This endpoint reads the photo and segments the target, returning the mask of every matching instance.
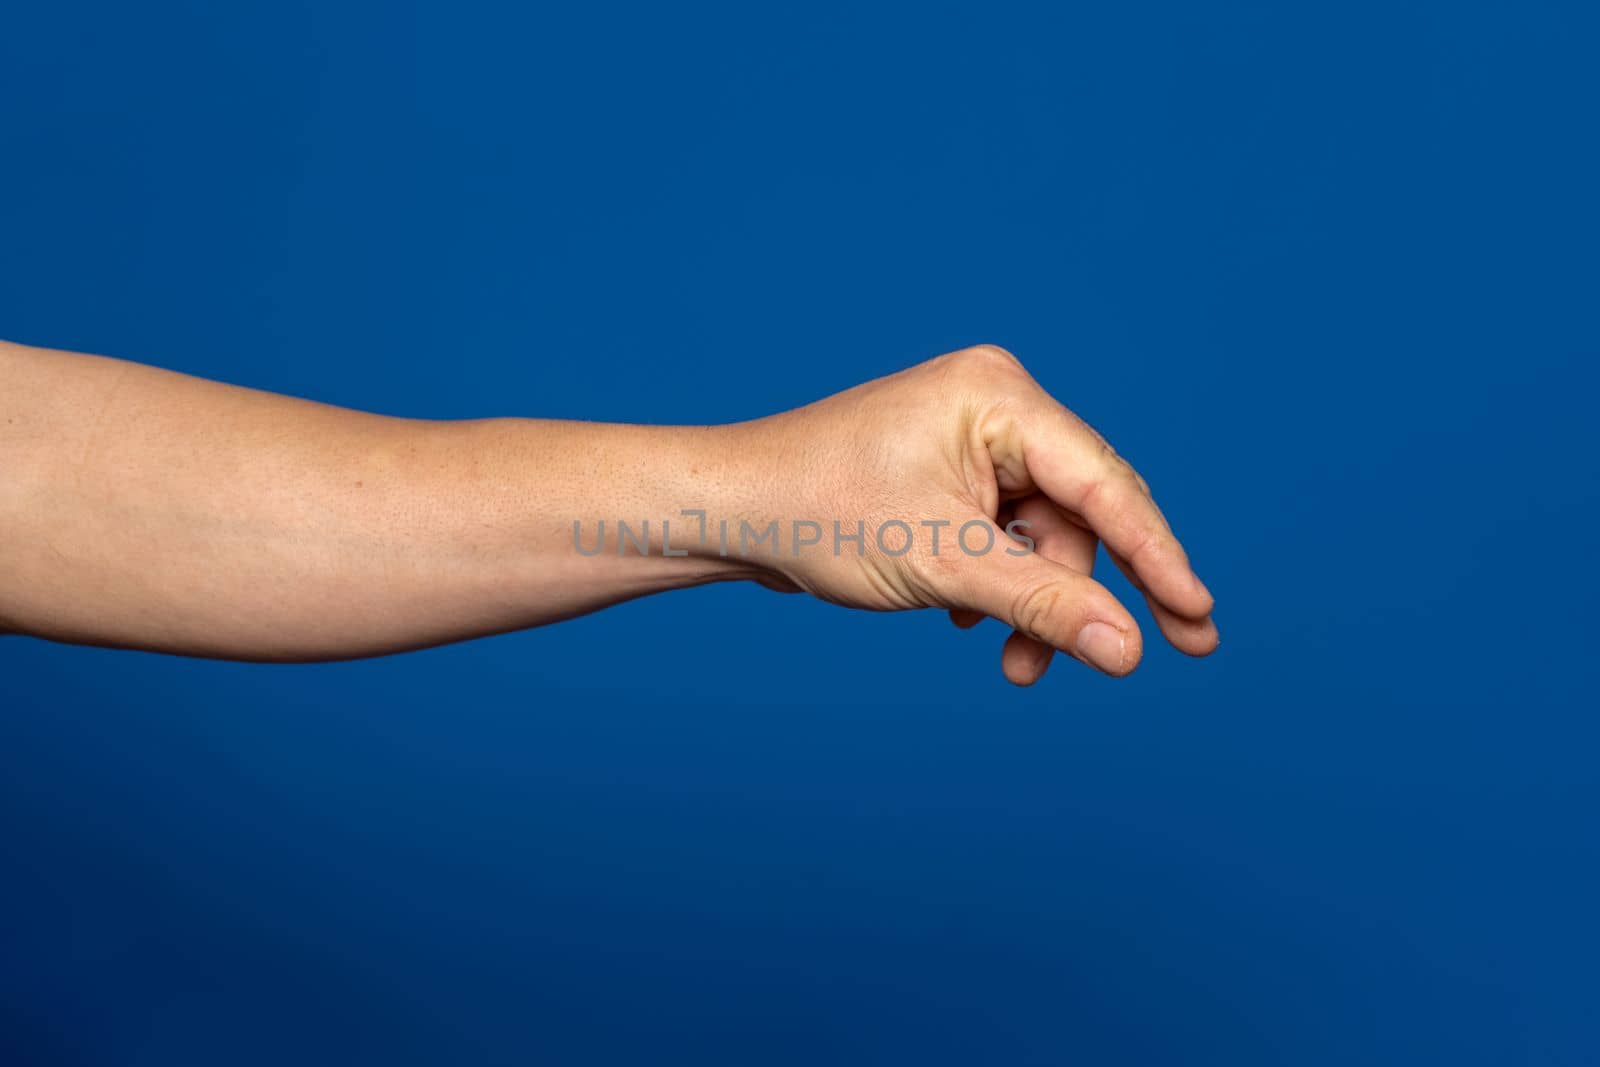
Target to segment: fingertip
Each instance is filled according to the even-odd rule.
[[[1002,671],[1005,678],[1009,683],[1019,688],[1028,688],[1037,683],[1042,677],[1042,673],[1035,672],[1013,666],[1009,661],[1002,659]]]
[[[1157,567],[1147,566],[1142,570],[1131,565],[1123,568],[1131,580],[1172,614],[1190,621],[1198,621],[1207,618],[1214,608],[1215,600],[1208,589],[1186,564]]]
[[[1213,654],[1220,645],[1220,634],[1213,620],[1209,616],[1190,638],[1184,643],[1173,642],[1176,647],[1185,654],[1197,658],[1202,658]]]
[[[1208,619],[1215,607],[1215,598],[1203,581],[1191,569],[1190,576],[1192,591],[1192,597],[1197,608],[1203,608],[1190,617]]]
[[[1195,619],[1187,618],[1174,613],[1153,600],[1148,603],[1163,635],[1172,646],[1185,655],[1198,658],[1209,655],[1216,650],[1220,640],[1216,625],[1210,617]]]
[[[1136,625],[1130,623],[1122,627],[1097,619],[1089,622],[1078,632],[1072,653],[1081,661],[1110,676],[1123,677],[1131,673],[1142,659],[1142,637]]]
[[[1002,671],[1008,682],[1019,687],[1028,687],[1038,682],[1047,671],[1055,651],[1049,646],[1014,631],[1002,648]]]
[[[1114,677],[1125,677],[1135,671],[1142,661],[1143,651],[1142,633],[1136,624],[1127,635],[1127,642],[1125,658],[1122,670]]]
[[[1147,603],[1161,624],[1162,632],[1170,635],[1170,624],[1191,627],[1208,621],[1214,607],[1214,597],[1188,565],[1185,557],[1180,570],[1169,569],[1156,576],[1147,577],[1126,558],[1112,550],[1108,554],[1121,573],[1143,594]]]

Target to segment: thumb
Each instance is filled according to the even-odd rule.
[[[1137,666],[1142,654],[1142,636],[1132,616],[1110,591],[1090,577],[1034,553],[1012,555],[999,547],[983,556],[952,556],[946,584],[949,607],[974,611],[999,619],[1022,633],[1113,676],[1127,675]]]

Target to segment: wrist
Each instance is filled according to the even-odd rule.
[[[650,448],[654,507],[660,521],[652,526],[652,536],[658,538],[657,551],[665,558],[692,559],[733,577],[754,577],[767,568],[762,565],[771,544],[751,546],[752,537],[778,515],[772,493],[777,473],[769,460],[760,421],[713,426],[665,428],[671,440]]]
[[[762,465],[753,459],[749,424],[714,426],[642,426],[615,424],[558,423],[567,446],[576,453],[565,462],[583,489],[542,510],[560,520],[565,553],[580,567],[611,566],[669,581],[681,576],[685,584],[758,577],[763,568],[739,550],[740,524],[759,506]]]
[[[752,578],[774,588],[794,590],[797,561],[831,532],[831,511],[805,490],[808,472],[819,466],[815,454],[795,444],[789,415],[782,415],[706,429],[696,443],[704,446],[693,483],[682,495],[693,502],[675,508],[670,516],[673,551],[685,547],[691,557],[733,568],[739,577]]]

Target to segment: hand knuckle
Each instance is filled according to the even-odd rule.
[[[1036,640],[1046,641],[1045,633],[1049,628],[1049,621],[1058,611],[1064,592],[1059,586],[1048,584],[1035,584],[1024,587],[1014,595],[1011,616],[1015,627]]]
[[[998,345],[983,343],[963,350],[959,354],[968,362],[977,367],[983,368],[1016,370],[1022,367],[1020,360],[1008,350]]]
[[[1130,563],[1136,563],[1141,560],[1160,555],[1162,538],[1154,529],[1144,528],[1133,539],[1127,558]]]
[[[1079,514],[1088,515],[1095,511],[1106,487],[1105,481],[1097,477],[1091,477],[1083,482],[1078,489],[1076,499],[1066,503]]]

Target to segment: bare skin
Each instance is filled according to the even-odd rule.
[[[1008,352],[986,345],[949,354],[784,414],[720,427],[662,427],[515,419],[439,423],[372,415],[189,377],[126,361],[0,343],[0,630],[69,642],[258,661],[317,661],[390,653],[555,622],[645,594],[736,578],[872,611],[943,607],[961,627],[992,615],[1014,628],[1001,657],[1006,678],[1023,686],[1038,680],[1058,650],[1114,676],[1131,673],[1142,655],[1141,631],[1126,607],[1089,575],[1099,543],[1144,595],[1166,640],[1188,655],[1208,655],[1218,644],[1211,599],[1140,478],[1093,430],[1044,392]],[[715,534],[700,543],[682,509],[704,509],[710,526],[779,523],[781,550],[722,554]],[[972,520],[1023,522],[1038,551],[973,554],[953,549],[959,527]],[[599,519],[652,519],[651,551],[581,553],[573,541],[576,519],[591,542]],[[848,533],[864,522],[865,542],[792,547],[787,536],[794,520],[839,521]],[[916,536],[889,533],[887,549],[873,534],[886,519],[906,522]],[[659,519],[672,521],[672,555],[664,554]]]

